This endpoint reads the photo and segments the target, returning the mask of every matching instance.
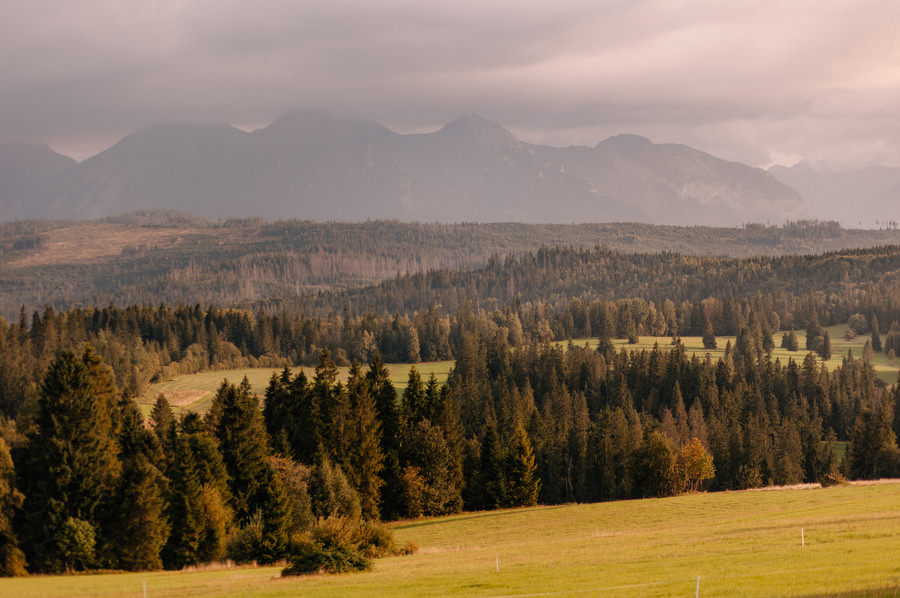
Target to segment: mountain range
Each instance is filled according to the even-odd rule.
[[[873,166],[852,170],[836,170],[824,165],[803,161],[791,167],[774,166],[767,170],[783,183],[796,189],[806,200],[811,211],[819,220],[834,220],[848,226],[869,227],[873,225],[884,226],[889,222],[900,220],[900,168]]]
[[[137,210],[174,209],[216,219],[235,217],[353,221],[388,219],[448,222],[641,222],[662,224],[737,226],[749,222],[775,223],[817,216],[798,191],[785,183],[785,175],[727,161],[684,145],[655,143],[635,135],[618,135],[592,146],[553,147],[522,142],[502,127],[472,114],[463,116],[432,133],[403,135],[370,121],[340,119],[326,112],[302,111],[287,114],[266,127],[248,133],[229,126],[185,124],[157,125],[131,134],[100,154],[78,163],[45,147],[0,145],[0,220],[98,218]]]

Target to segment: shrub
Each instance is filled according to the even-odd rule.
[[[349,546],[329,546],[313,542],[304,542],[294,547],[294,552],[290,559],[290,566],[282,570],[281,576],[301,575],[320,572],[333,573],[341,573],[366,570],[371,569],[371,561],[356,550]]]

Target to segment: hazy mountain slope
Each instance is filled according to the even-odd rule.
[[[159,125],[133,133],[105,151],[79,164],[57,182],[53,216],[60,218],[94,218],[144,209],[178,209],[198,214],[253,215],[251,187],[246,184],[243,161],[245,132],[226,126]]]
[[[791,167],[773,166],[768,171],[785,184],[797,189],[805,199],[814,217],[823,220],[835,220],[851,226],[871,226],[878,222],[900,219],[900,168],[890,168],[882,166],[872,166],[852,171],[834,171],[812,165],[805,160]]]
[[[0,220],[8,221],[42,217],[48,214],[49,207],[41,200],[47,196],[47,188],[56,178],[76,165],[73,159],[60,155],[46,146],[19,144],[0,144]]]
[[[212,218],[252,216],[352,221],[381,218],[447,222],[642,222],[676,224],[738,225],[748,222],[779,222],[807,217],[801,196],[762,170],[722,160],[686,146],[654,144],[636,136],[617,136],[593,147],[558,148],[524,143],[500,126],[473,115],[461,117],[431,134],[399,135],[374,122],[339,119],[323,112],[294,112],[251,134],[226,126],[163,125],[136,132],[100,154],[72,168],[58,178],[50,194],[53,209],[41,216],[55,218],[91,218],[144,209],[176,209]]]

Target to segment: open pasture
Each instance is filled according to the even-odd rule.
[[[207,410],[216,391],[224,379],[236,384],[246,377],[255,393],[262,397],[273,373],[280,374],[281,370],[274,368],[243,368],[245,369],[215,370],[178,376],[171,380],[151,384],[137,401],[147,413],[159,394],[164,394],[170,402],[176,412],[191,410],[202,413]],[[424,384],[433,372],[440,384],[445,382],[453,365],[452,361],[413,363],[402,363],[386,364],[392,382],[400,393],[404,390],[407,384],[410,367],[415,366]],[[315,371],[314,367],[299,366],[292,368],[293,375],[302,370],[311,378]],[[346,381],[350,367],[339,367],[338,372],[339,380]]]
[[[847,331],[847,325],[834,325],[826,328],[832,340],[833,354],[826,364],[830,369],[836,368],[851,350],[855,359],[862,359],[863,349],[870,335],[859,335],[849,341],[844,338]],[[709,353],[713,360],[723,357],[726,343],[730,341],[734,346],[736,338],[732,336],[717,336],[717,349],[705,349],[700,336],[682,336],[681,340],[688,354],[696,354],[701,357]],[[792,352],[780,347],[782,334],[789,331],[780,331],[772,335],[776,346],[773,352],[773,360],[777,358],[785,365],[790,358],[801,364],[807,355],[805,330],[796,330],[795,334],[798,339],[800,350]],[[900,357],[891,362],[884,353],[874,353],[873,366],[879,378],[889,385],[896,384],[900,372]],[[625,339],[614,339],[613,343],[618,351],[623,347],[635,350],[651,350],[656,343],[663,350],[671,345],[671,337],[640,336],[638,344],[629,344]],[[596,347],[598,338],[581,338],[571,340],[574,345]],[[561,345],[566,345],[570,341],[562,341]]]
[[[22,597],[140,597],[145,583],[148,597],[237,597],[412,596],[419,598],[446,596],[694,596],[699,575],[701,596],[900,596],[900,483],[873,485],[695,494],[669,498],[472,513],[394,525],[398,542],[414,541],[419,547],[418,554],[375,561],[372,572],[280,579],[278,567],[170,572],[41,577],[0,580],[0,595]]]

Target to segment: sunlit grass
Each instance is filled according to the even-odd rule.
[[[854,358],[861,359],[866,342],[870,339],[870,335],[859,335],[849,341],[844,338],[847,331],[847,325],[826,326],[832,341],[833,351],[832,357],[824,363],[831,371],[841,364],[851,350]],[[704,349],[701,336],[682,336],[681,340],[689,356],[695,354],[702,357],[708,353],[714,361],[723,356],[726,345],[729,340],[734,347],[736,338],[732,336],[717,336],[717,349]],[[791,359],[801,364],[808,353],[806,349],[806,330],[796,330],[795,334],[799,342],[800,350],[792,352],[780,347],[782,335],[788,331],[781,331],[772,335],[776,346],[773,352],[773,359],[780,359],[783,365]],[[896,383],[900,374],[900,357],[891,362],[885,354],[880,352],[873,355],[873,366],[878,376],[887,384],[891,385]],[[629,344],[625,339],[614,339],[613,343],[617,350],[624,348],[636,350],[651,350],[657,343],[662,350],[668,348],[672,341],[671,337],[640,336],[638,344]],[[595,348],[598,342],[598,338],[580,338],[571,341],[575,345]],[[566,345],[569,341],[564,341],[558,344]]]
[[[186,573],[149,573],[0,580],[0,595],[21,598],[64,596],[140,596],[145,582],[148,596],[208,597],[215,596],[353,596],[412,596],[416,598],[448,596],[693,596],[700,576],[700,596],[746,596],[877,595],[897,595],[900,578],[900,484],[819,489],[752,491],[686,495],[672,498],[484,512],[395,524],[398,542],[414,541],[420,548],[416,555],[377,560],[371,573],[280,579],[276,567]]]
[[[275,368],[243,368],[245,369],[216,370],[178,376],[174,379],[152,384],[137,401],[147,413],[160,394],[165,395],[176,411],[191,410],[203,413],[208,409],[216,390],[226,378],[231,383],[240,383],[245,376],[251,385],[252,391],[262,397],[273,373],[278,374],[283,370]],[[445,383],[454,361],[441,361],[412,364],[404,363],[385,364],[392,382],[399,392],[406,388],[410,368],[415,365],[424,383],[433,372],[440,383]],[[315,367],[300,367],[291,368],[294,374],[302,370],[310,377],[314,376]],[[340,367],[338,371],[339,380],[345,381],[349,371],[349,367]]]

